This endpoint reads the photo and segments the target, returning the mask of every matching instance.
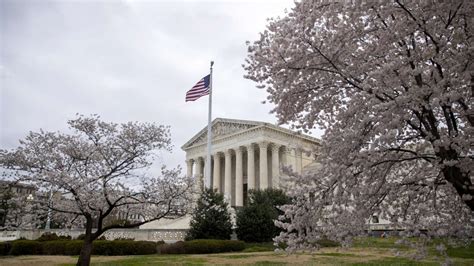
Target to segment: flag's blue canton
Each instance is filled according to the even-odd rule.
[[[201,79],[201,80],[197,82],[197,84],[193,86],[191,90],[189,90],[186,94],[186,102],[189,101],[193,101],[201,97],[209,94],[210,76],[210,74]]]

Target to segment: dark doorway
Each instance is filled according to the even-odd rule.
[[[244,206],[247,206],[248,198],[248,191],[247,184],[243,184],[243,202]]]

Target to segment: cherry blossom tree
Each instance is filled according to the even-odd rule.
[[[289,123],[295,128],[306,132],[315,128],[324,129],[323,145],[319,152],[320,170],[300,176],[293,174],[293,181],[297,184],[289,196],[295,196],[295,203],[284,207],[285,215],[279,225],[286,230],[276,240],[288,242],[290,249],[313,247],[316,240],[325,236],[345,240],[365,232],[369,218],[376,215],[391,222],[394,227],[404,228],[406,233],[418,233],[422,229],[438,235],[472,235],[474,203],[474,110],[474,63],[473,30],[474,5],[473,1],[358,1],[354,2],[301,0],[284,18],[272,19],[260,39],[249,45],[249,53],[244,67],[247,72],[246,78],[253,80],[269,93],[268,100],[276,105],[273,111],[281,123]]]
[[[145,223],[163,218],[174,218],[184,214],[188,209],[192,184],[190,179],[181,177],[179,168],[171,170],[162,167],[161,177],[143,177],[143,169],[151,166],[153,151],[158,149],[171,150],[171,143],[168,127],[145,123],[132,122],[121,124],[102,122],[98,116],[85,117],[80,115],[76,119],[68,121],[72,134],[66,134],[58,132],[30,132],[25,139],[20,141],[20,146],[12,151],[0,150],[0,165],[7,171],[15,174],[17,179],[34,185],[46,194],[61,195],[60,199],[50,200],[50,197],[42,197],[44,201],[42,205],[63,217],[68,217],[70,223],[81,224],[86,228],[84,242],[77,265],[89,265],[93,241],[108,230],[116,228],[130,228],[139,226]],[[111,222],[111,216],[121,212],[139,214],[140,220]]]

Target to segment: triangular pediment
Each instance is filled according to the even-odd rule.
[[[220,138],[225,136],[230,135],[253,128],[259,126],[266,124],[263,122],[251,121],[245,120],[227,119],[221,118],[217,118],[212,122],[211,129],[212,135],[212,139]],[[207,126],[206,126],[186,143],[181,147],[184,149],[203,143],[207,143]]]

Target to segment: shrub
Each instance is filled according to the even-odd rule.
[[[45,255],[65,255],[66,253],[66,243],[70,242],[69,241],[61,240],[55,240],[53,241],[43,241],[42,244],[42,254]]]
[[[10,251],[10,255],[38,255],[42,253],[42,247],[41,242],[36,241],[32,240],[17,240],[19,241],[14,241],[12,242],[12,246]]]
[[[63,240],[45,241],[23,240],[19,240],[19,241],[0,243],[0,255],[63,255],[79,255],[83,244],[83,240],[75,240],[67,241]],[[116,255],[140,255],[153,254],[157,253],[157,243],[150,241],[143,241],[121,240],[115,241],[99,240],[93,242],[93,247],[92,254],[97,255],[107,255],[111,256]]]
[[[115,241],[125,241],[125,240],[129,241],[133,241],[134,239],[135,238],[120,237],[112,240]],[[106,240],[104,236],[104,239],[99,238],[99,240]]]
[[[149,241],[144,241],[122,240],[116,240],[114,241],[94,241],[92,254],[97,255],[107,255],[111,256],[116,255],[140,255],[153,254],[157,253],[157,246],[155,242]]]
[[[158,247],[158,253],[161,254],[185,254],[184,242],[182,241],[178,241],[178,242],[167,244],[166,243],[159,246]]]
[[[274,222],[282,212],[276,207],[290,203],[290,199],[286,196],[282,190],[269,188],[265,190],[249,190],[249,204],[241,208],[237,213],[236,226],[236,233],[239,239],[248,242],[269,242],[280,233],[281,229],[275,226]]]
[[[222,194],[218,193],[212,189],[205,189],[202,194],[197,203],[196,209],[194,211],[190,224],[190,229],[187,234],[186,240],[201,239],[230,239],[232,232],[232,225],[228,208],[228,204],[224,201],[224,197]]]
[[[277,211],[273,209],[273,206],[260,204],[256,205],[251,204],[251,205],[243,207],[237,214],[236,225],[236,233],[239,239],[248,242],[270,242],[278,233],[279,229],[275,227],[274,223],[274,219],[277,219],[278,215]]]
[[[0,242],[0,256],[5,256],[9,254],[11,249],[11,245],[12,246],[11,242]]]
[[[137,251],[136,255],[157,254],[157,243],[150,241],[134,241],[134,242],[137,247]]]
[[[184,242],[184,246],[186,254],[198,254],[217,253],[226,252],[241,251],[245,248],[245,244],[243,241],[227,240],[201,239],[203,240],[196,240],[188,241]]]
[[[81,240],[73,240],[71,241],[64,241],[64,255],[79,255],[83,244],[83,241]]]
[[[123,255],[127,249],[125,241],[116,241],[118,242],[108,241],[99,240],[93,242],[93,247],[92,254],[97,255]]]
[[[152,241],[134,241],[135,244],[137,248],[137,251],[135,255],[139,255],[156,254],[157,252],[157,243],[156,243]]]
[[[35,240],[40,241],[47,241],[64,240],[71,240],[71,236],[59,236],[55,233],[45,232],[37,239]]]
[[[74,239],[79,240],[84,240],[85,238],[85,234],[81,234],[79,235]],[[105,236],[106,235],[102,235],[95,240],[107,240]]]

